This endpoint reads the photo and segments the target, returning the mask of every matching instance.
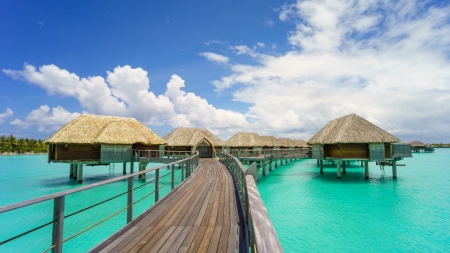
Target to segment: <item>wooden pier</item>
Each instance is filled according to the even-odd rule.
[[[152,207],[143,215],[129,224],[111,237],[93,249],[91,252],[231,252],[235,253],[239,245],[239,219],[232,177],[225,166],[215,159],[201,159],[198,167],[189,179]]]

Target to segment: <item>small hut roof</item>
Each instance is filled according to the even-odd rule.
[[[295,147],[299,147],[304,148],[308,147],[308,145],[306,141],[299,139],[295,140],[293,140],[293,141],[295,145]]]
[[[225,144],[221,139],[217,137],[208,130],[203,128],[190,128],[180,127],[175,129],[162,138],[167,141],[167,146],[195,146],[205,138],[212,146],[224,146]]]
[[[423,143],[419,141],[413,141],[411,144],[412,147],[425,147],[427,146]]]
[[[135,119],[133,118],[106,116],[84,114],[81,115],[64,126],[44,142],[56,144],[58,143],[71,144],[124,144],[126,145],[140,143],[148,145],[161,145],[166,143],[165,141],[144,125]]]
[[[233,147],[260,147],[264,146],[264,141],[258,134],[250,132],[238,132],[230,138],[225,142],[226,146]]]
[[[278,140],[283,144],[280,146],[285,147],[294,147],[296,146],[294,142],[294,141],[289,138],[278,138]]]
[[[325,126],[308,141],[309,144],[324,144],[347,143],[392,143],[399,142],[399,139],[366,120],[355,114],[351,114],[331,121]]]
[[[262,146],[273,147],[280,147],[282,144],[278,139],[272,136],[260,136],[263,140],[264,141],[264,145]]]

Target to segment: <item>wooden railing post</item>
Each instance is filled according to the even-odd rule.
[[[156,169],[155,172],[155,204],[159,199],[159,180],[160,182],[159,173],[159,169]]]
[[[130,223],[133,219],[133,177],[129,177],[128,180],[127,200],[127,223]]]
[[[173,190],[175,187],[175,166],[176,165],[172,164],[171,169],[172,170],[171,173],[171,189]]]
[[[55,198],[54,201],[53,223],[52,240],[52,245],[54,245],[54,248],[52,249],[52,253],[58,253],[62,252],[63,237],[64,225],[64,214],[65,196],[60,196],[62,197]]]

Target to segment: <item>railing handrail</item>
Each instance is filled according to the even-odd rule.
[[[123,180],[132,177],[153,171],[159,169],[165,168],[165,167],[185,161],[191,159],[190,157],[180,160],[174,162],[151,168],[131,174],[99,182],[84,186],[55,193],[40,197],[31,199],[32,200],[27,200],[17,203],[1,207],[0,208],[0,214],[6,212],[45,201],[83,191],[93,188],[101,186],[107,184]]]
[[[239,159],[227,153],[220,153],[220,155],[224,155],[226,159],[221,159],[235,176],[241,203],[244,208],[244,222],[247,223],[250,235],[250,247],[252,252],[272,253],[283,252],[282,247],[272,223],[271,222],[256,185],[253,173],[248,173],[250,168],[257,165],[254,162],[249,168],[245,168],[242,164]],[[229,163],[229,159],[233,159],[234,163]],[[236,170],[236,164],[239,169],[240,170]]]

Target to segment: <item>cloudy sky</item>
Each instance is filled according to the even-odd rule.
[[[332,119],[352,113],[358,114],[405,141],[450,142],[450,1],[387,0],[247,1],[202,0],[192,1],[30,1],[0,1],[0,135],[13,134],[20,137],[45,139],[62,126],[82,113],[135,117],[162,137],[177,126],[206,127],[225,140],[238,131],[253,131],[263,135],[307,140]]]

